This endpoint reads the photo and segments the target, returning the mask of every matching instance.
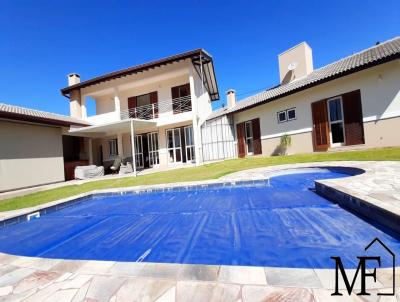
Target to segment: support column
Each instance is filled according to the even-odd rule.
[[[131,144],[132,156],[132,160],[133,172],[135,177],[137,176],[136,165],[135,152],[136,154],[135,147],[135,143],[134,136],[135,138],[134,131],[133,121],[131,120],[130,124],[131,136]]]
[[[119,94],[119,90],[118,87],[115,87],[114,90],[114,101],[115,111],[118,117],[118,119],[120,119],[121,113],[121,103]]]
[[[81,103],[81,109],[82,119],[86,119],[87,117],[87,113],[86,100],[85,96],[82,96]]]
[[[189,79],[191,98],[192,109],[193,121],[193,131],[195,146],[195,158],[196,166],[200,166],[202,162],[202,154],[201,150],[202,146],[201,142],[200,131],[198,121],[198,102],[195,91],[194,80],[194,75],[193,68],[192,65],[189,69]]]
[[[123,139],[122,133],[118,133],[117,136],[118,153],[118,154],[122,159],[124,155],[123,152],[123,143],[122,139]]]
[[[88,148],[89,165],[92,165],[93,163],[93,153],[92,138],[88,138]]]

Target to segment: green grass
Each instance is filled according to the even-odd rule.
[[[355,161],[382,160],[400,160],[400,148],[382,148],[380,149],[372,149],[360,151],[354,151],[330,153],[319,153],[271,157],[253,157],[242,159],[233,159],[192,168],[185,168],[134,177],[129,177],[117,179],[100,180],[79,185],[68,185],[64,187],[44,191],[0,201],[0,211],[4,211],[18,209],[33,206],[82,193],[97,189],[113,188],[166,183],[215,179],[230,173],[242,170],[261,167],[285,164],[330,161],[338,161],[351,160]]]

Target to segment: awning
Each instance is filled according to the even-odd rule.
[[[131,133],[131,121],[132,121],[136,133],[139,131],[147,129],[156,126],[156,122],[147,120],[136,119],[130,118],[132,119],[125,119],[120,121],[99,125],[88,126],[88,127],[77,128],[69,130],[69,135],[73,136],[90,137],[101,137],[107,135],[111,135],[119,133]]]

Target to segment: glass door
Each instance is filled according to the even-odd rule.
[[[181,137],[180,128],[177,128],[173,129],[168,129],[166,132],[167,147],[168,157],[168,161],[170,164],[183,162],[182,161],[181,146]]]
[[[152,167],[159,164],[159,157],[158,138],[158,134],[157,132],[147,133],[148,142],[149,158],[149,163],[150,167]]]
[[[328,100],[328,111],[330,131],[330,142],[332,147],[339,146],[343,145],[345,143],[344,130],[343,110],[342,101],[342,97],[337,97],[332,99]]]
[[[252,125],[252,121],[249,121],[245,122],[245,139],[247,151],[248,156],[249,155],[253,155],[254,151],[253,142],[253,136]]]
[[[136,135],[135,138],[135,155],[136,167],[139,168],[144,168],[143,148],[142,137],[142,135]]]
[[[186,158],[187,162],[194,162],[195,160],[195,147],[193,135],[193,127],[191,126],[185,126],[184,129],[185,140]]]

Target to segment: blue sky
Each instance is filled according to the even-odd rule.
[[[105,73],[196,48],[204,48],[213,55],[222,102],[226,100],[224,93],[228,88],[235,88],[239,99],[274,85],[279,82],[277,54],[302,41],[307,41],[313,49],[314,64],[316,68],[400,34],[400,4],[399,0],[379,1],[219,1],[82,1],[0,0],[0,102],[12,104],[65,114],[69,113],[68,100],[61,95],[59,89],[66,86],[66,75],[71,72],[78,72],[83,80]]]

